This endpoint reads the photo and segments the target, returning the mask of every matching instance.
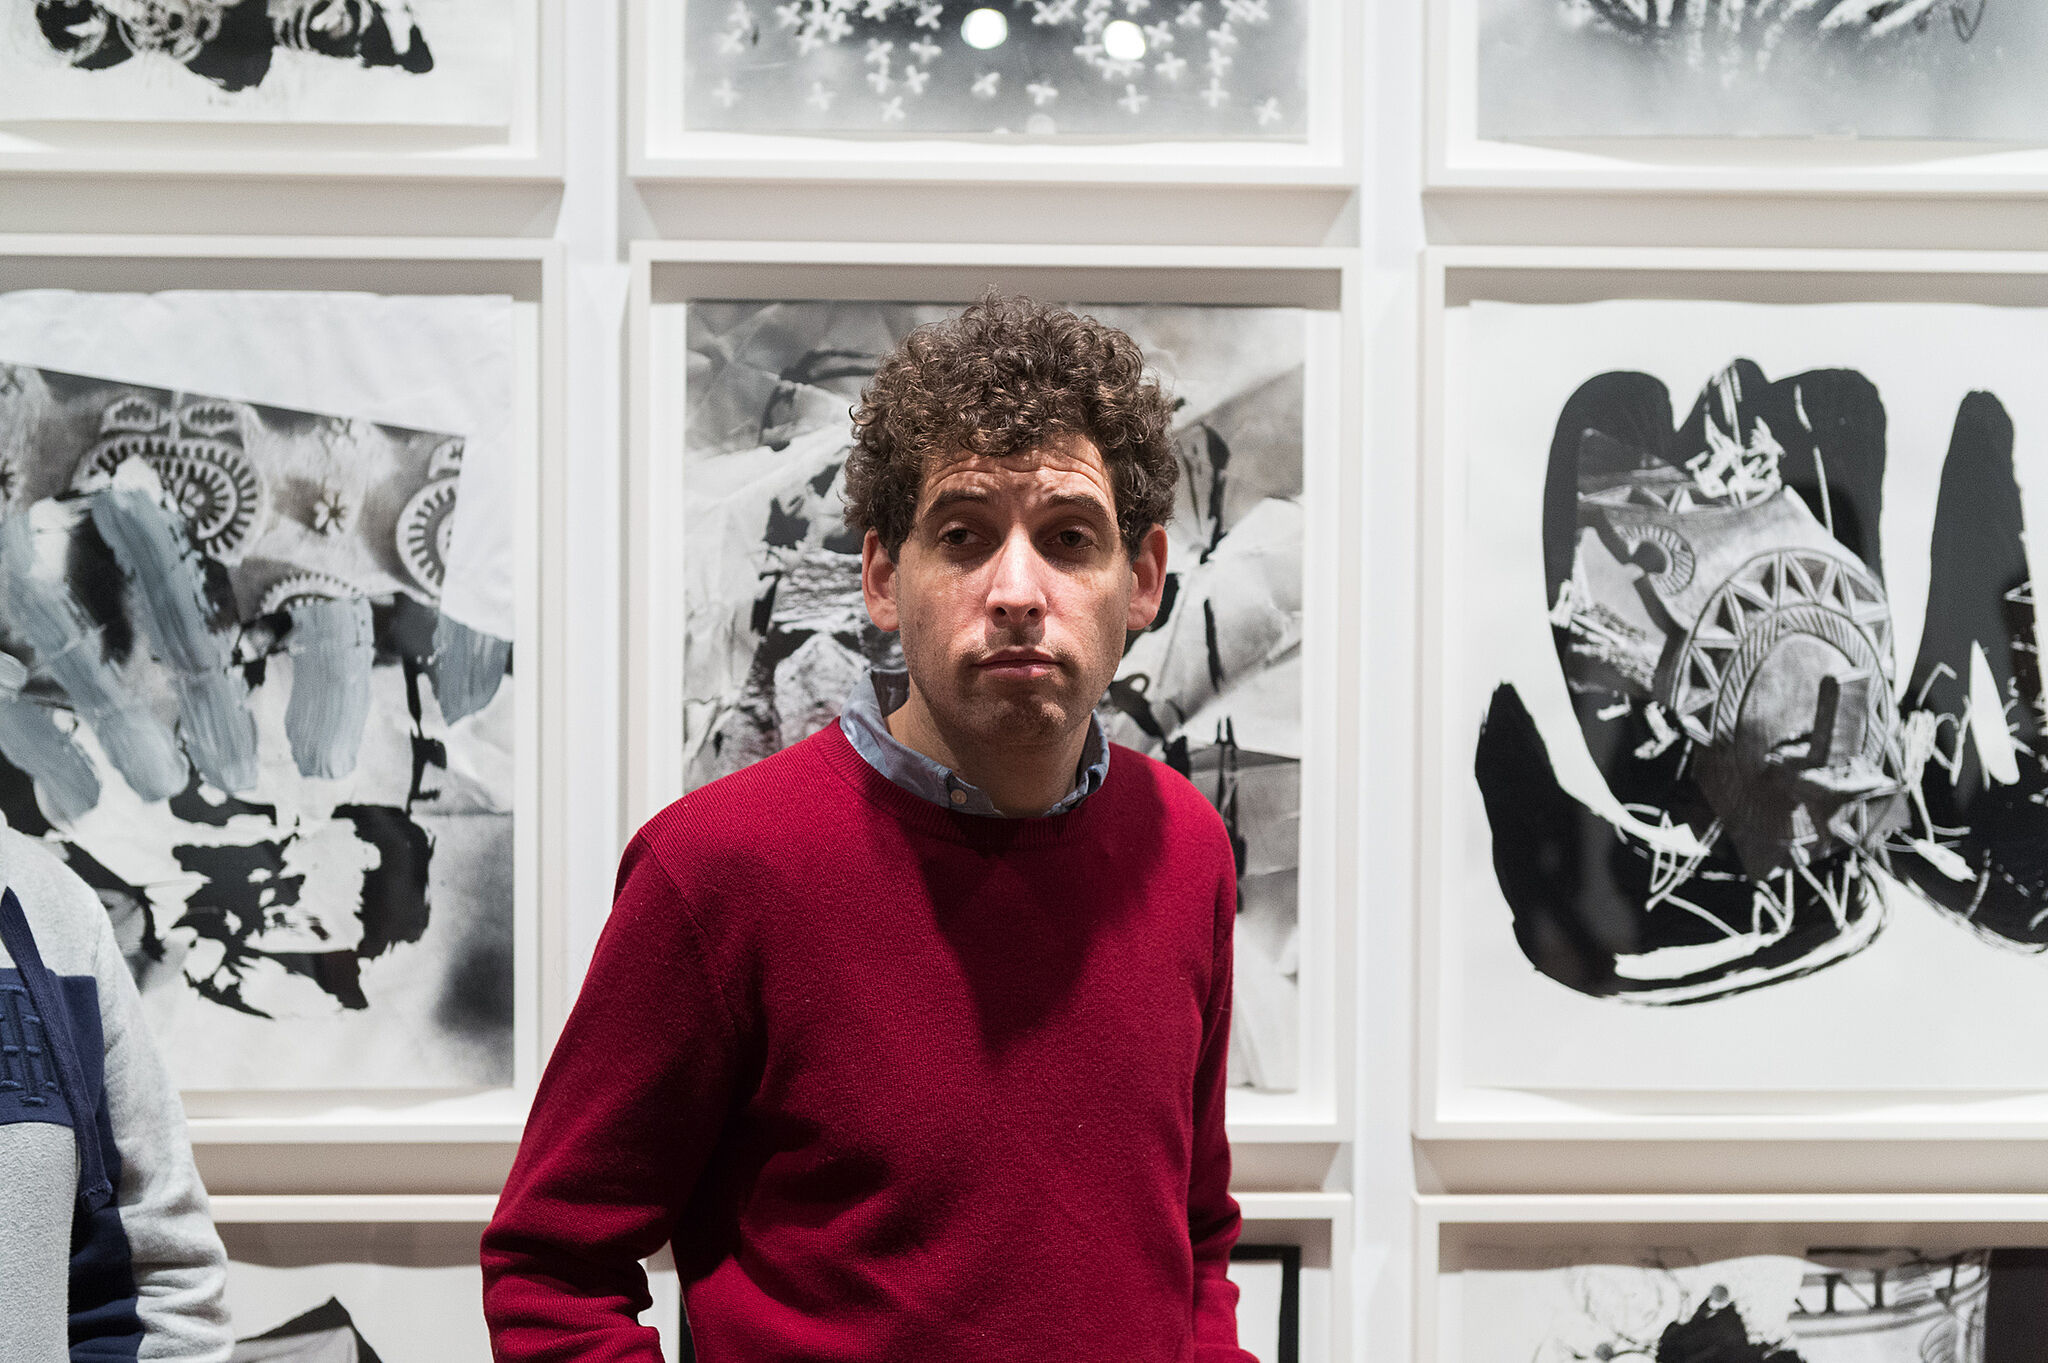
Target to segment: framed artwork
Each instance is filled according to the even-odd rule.
[[[1800,194],[1886,191],[2037,193],[2048,180],[2048,115],[2031,93],[2031,74],[2048,55],[2048,19],[2035,6],[1988,0],[1847,0],[1830,4],[1689,0],[1432,0],[1429,186],[1433,188],[1754,191]]]
[[[434,175],[541,180],[560,177],[560,0],[176,0],[19,0],[0,14],[0,170],[113,173]]]
[[[1588,1358],[1684,1358],[1706,1363],[1921,1363],[2019,1363],[2039,1357],[2048,1273],[2048,1228],[2040,1196],[1966,1198],[1814,1196],[1727,1198],[1681,1197],[1421,1197],[1418,1238],[1418,1359],[1428,1363],[1474,1363],[1511,1356],[1549,1363]]]
[[[490,1363],[492,1353],[482,1310],[478,1242],[496,1204],[489,1195],[334,1195],[326,1196],[226,1196],[213,1199],[214,1214],[229,1258],[227,1300],[236,1340],[230,1363]],[[646,1265],[653,1304],[641,1321],[658,1332],[664,1358],[678,1358],[683,1335],[679,1285],[673,1261],[666,1252]]]
[[[1063,253],[1068,266],[1025,264],[970,250],[948,265],[924,248],[786,248],[751,261],[697,248],[641,247],[636,332],[636,538],[633,602],[631,817],[642,820],[668,801],[825,727],[868,666],[892,662],[896,644],[867,621],[859,590],[859,545],[844,529],[838,479],[850,438],[845,412],[876,365],[915,324],[942,316],[992,283],[1074,302],[1133,335],[1180,397],[1181,502],[1169,531],[1172,604],[1131,646],[1100,716],[1110,737],[1179,768],[1222,812],[1241,854],[1232,1076],[1233,1119],[1297,1133],[1335,1121],[1331,973],[1321,956],[1330,931],[1332,768],[1309,734],[1335,732],[1339,575],[1336,545],[1343,261],[1332,254],[1218,255],[1155,298],[1132,256]]]
[[[541,352],[555,343],[541,292],[551,250],[456,244],[441,257],[402,255],[403,244],[253,242],[217,257],[193,247],[13,241],[0,242],[0,474],[7,493],[0,645],[9,679],[0,703],[0,811],[14,829],[42,839],[100,893],[198,1138],[318,1136],[390,1125],[417,1139],[444,1121],[472,1140],[480,1117],[515,1135],[538,1065],[542,960],[539,790],[543,714],[538,515],[545,435]],[[232,272],[251,285],[210,286]]]
[[[1319,1363],[1349,1358],[1351,1198],[1346,1193],[1236,1193],[1245,1222],[1231,1259],[1230,1276],[1239,1289],[1238,1344],[1264,1363]]]
[[[1240,1291],[1238,1306],[1239,1345],[1264,1363],[1300,1363],[1300,1246],[1249,1244],[1240,1241],[1231,1251],[1230,1278]]]
[[[1753,253],[1478,252],[1431,258],[1431,492],[1426,686],[1423,1122],[1425,1134],[1984,1134],[2040,1122],[2048,1074],[2026,1054],[1982,1039],[2042,1024],[2036,845],[2043,697],[2025,524],[2048,515],[2048,414],[2034,403],[2026,366],[2048,343],[2037,259]],[[1904,991],[1931,1001],[1927,1011],[1897,1008]]]
[[[1348,7],[1325,0],[941,0],[636,0],[629,13],[632,173],[641,178],[735,177],[801,180],[859,178],[967,180],[1123,180],[1174,183],[1245,182],[1334,185],[1355,178],[1347,112],[1355,78],[1343,57],[1359,37]]]

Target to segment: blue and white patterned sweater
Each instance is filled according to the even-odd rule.
[[[182,1108],[145,1027],[140,1001],[98,897],[42,843],[0,827],[0,879],[21,909],[0,935],[0,1359],[10,1363],[109,1363],[164,1359],[225,1363],[231,1344],[223,1298],[225,1259],[187,1143]]]

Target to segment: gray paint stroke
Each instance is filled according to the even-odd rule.
[[[291,627],[286,646],[293,660],[292,687],[285,717],[286,733],[298,771],[307,777],[336,778],[354,771],[369,712],[371,671],[375,655],[372,609],[367,598],[305,598],[290,603]]]
[[[451,724],[486,707],[495,696],[506,673],[512,651],[510,642],[471,629],[443,613],[436,624],[432,673],[435,690],[445,721]]]
[[[21,699],[21,693],[30,678],[27,666],[14,656],[0,652],[0,755],[29,775],[36,788],[38,805],[53,823],[68,825],[96,806],[102,789],[88,759],[45,706]]]
[[[217,613],[207,597],[203,559],[180,516],[164,504],[156,477],[141,460],[130,459],[117,470],[112,485],[92,497],[92,522],[119,562],[130,586],[134,613],[155,654],[171,673],[180,704],[180,727],[192,760],[206,780],[224,792],[253,790],[258,778],[256,726],[245,677],[234,665],[231,630],[214,626]]]
[[[145,802],[165,799],[184,789],[188,781],[188,762],[174,735],[122,681],[105,653],[101,629],[74,590],[67,574],[70,547],[88,509],[82,502],[48,500],[0,520],[0,598],[13,634],[29,647],[39,668],[55,681],[96,736],[110,763]]]

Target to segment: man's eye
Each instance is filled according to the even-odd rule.
[[[1093,541],[1086,531],[1076,529],[1068,529],[1058,533],[1055,540],[1064,548],[1076,550],[1088,548]]]
[[[938,537],[940,543],[950,547],[959,547],[965,545],[970,537],[970,532],[964,527],[955,526],[941,532]]]

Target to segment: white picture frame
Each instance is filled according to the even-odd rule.
[[[435,1278],[389,1303],[389,1310],[404,1312],[413,1329],[404,1348],[417,1352],[422,1337],[433,1341],[432,1355],[449,1363],[479,1363],[490,1358],[490,1341],[483,1321],[478,1243],[498,1200],[490,1194],[361,1194],[224,1195],[212,1198],[212,1212],[229,1257],[227,1299],[237,1340],[272,1328],[315,1306],[330,1292],[374,1288],[379,1270],[431,1270]],[[645,1263],[654,1304],[642,1321],[660,1331],[663,1357],[676,1358],[683,1327],[679,1283],[672,1255],[665,1249]],[[381,1339],[359,1303],[351,1313],[373,1347],[392,1359],[410,1356]],[[333,1279],[322,1277],[322,1266],[336,1269]]]
[[[397,123],[334,124],[233,122],[183,123],[144,119],[98,122],[0,121],[0,173],[67,181],[101,176],[196,177],[219,179],[334,177],[398,181],[559,182],[563,173],[564,40],[568,0],[515,0],[512,101],[509,119],[501,126],[443,126]]]
[[[1341,1192],[1235,1192],[1243,1218],[1239,1245],[1287,1245],[1301,1249],[1300,1287],[1299,1354],[1302,1363],[1343,1363],[1353,1357],[1351,1346],[1354,1290],[1352,1274],[1352,1196]]]
[[[1478,0],[1427,0],[1425,189],[1449,194],[1562,191],[1604,195],[1671,193],[1754,194],[1821,199],[1860,195],[2031,197],[2048,193],[2048,145],[2025,146],[1985,143],[1838,138],[1709,138],[1619,137],[1520,142],[1481,137],[1478,131]]]
[[[2024,1140],[2048,1137],[2048,1092],[1957,1093],[1926,1089],[1874,1093],[1760,1092],[1748,1094],[1646,1089],[1578,1093],[1479,1086],[1466,1081],[1458,1066],[1459,907],[1448,898],[1456,838],[1453,797],[1471,777],[1476,715],[1448,713],[1444,696],[1459,676],[1450,633],[1459,598],[1451,489],[1461,438],[1450,392],[1450,317],[1474,300],[1559,304],[1613,299],[1720,300],[1789,303],[1926,301],[2048,306],[2048,254],[1724,249],[1450,247],[1427,251],[1421,266],[1424,399],[1422,430],[1422,619],[1422,718],[1419,743],[1420,845],[1415,1135],[1447,1141]]]
[[[1310,347],[1311,389],[1330,400],[1310,403],[1311,547],[1304,614],[1330,627],[1307,630],[1305,721],[1342,736],[1344,648],[1357,607],[1341,531],[1357,495],[1356,387],[1339,378],[1358,370],[1355,261],[1349,252],[1306,248],[1077,248],[878,244],[638,242],[632,252],[627,697],[626,822],[635,827],[682,793],[683,562],[689,548],[671,531],[681,503],[679,461],[663,460],[660,451],[681,448],[682,386],[657,383],[681,331],[664,334],[663,309],[695,300],[785,298],[969,302],[991,285],[1084,301],[1293,305],[1314,309],[1342,338],[1320,359]],[[1349,1129],[1350,901],[1338,852],[1339,743],[1306,759],[1303,768],[1301,1087],[1285,1094],[1231,1091],[1229,1133],[1235,1141],[1339,1141]]]
[[[678,183],[694,180],[821,183],[892,182],[975,184],[1042,184],[1245,185],[1341,188],[1356,185],[1359,161],[1357,112],[1362,84],[1363,11],[1344,0],[1300,0],[1309,6],[1308,124],[1305,141],[1110,141],[1097,138],[1033,142],[965,138],[891,139],[721,132],[688,129],[683,118],[684,7],[715,0],[627,0],[627,136],[629,177],[643,181]]]
[[[141,293],[172,289],[323,290],[411,295],[504,294],[513,300],[513,351],[518,409],[514,421],[519,477],[516,535],[525,567],[516,586],[517,648],[534,683],[516,692],[514,876],[514,1059],[512,1084],[478,1091],[209,1091],[184,1094],[191,1137],[197,1145],[407,1143],[516,1144],[549,1041],[564,1015],[564,865],[559,798],[565,720],[559,640],[564,612],[562,577],[562,251],[553,242],[491,239],[237,238],[58,235],[0,235],[0,292],[30,287]]]
[[[1456,1268],[1469,1247],[1635,1251],[1696,1245],[1715,1258],[1757,1254],[1802,1254],[1819,1245],[1904,1245],[1933,1254],[1972,1248],[2038,1247],[2048,1242],[2048,1194],[1926,1195],[1922,1194],[1624,1195],[1530,1195],[1417,1195],[1414,1250],[1414,1363],[1461,1363]]]

